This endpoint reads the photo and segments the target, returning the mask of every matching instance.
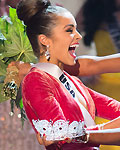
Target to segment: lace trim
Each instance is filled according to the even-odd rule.
[[[70,125],[69,122],[70,121],[58,120],[53,123],[51,122],[53,121],[48,122],[47,120],[35,120],[33,119],[32,121],[35,128],[41,135],[42,138],[44,133],[46,136],[46,140],[64,140],[66,137],[73,138],[84,135],[85,131],[84,126],[84,121],[80,122],[76,121],[73,121]]]

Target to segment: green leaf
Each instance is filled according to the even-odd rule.
[[[7,101],[5,100],[10,100],[4,96],[3,93],[2,89],[3,87],[3,83],[0,83],[0,103],[3,102]]]
[[[7,67],[0,59],[0,76],[5,76],[6,74],[6,67]]]
[[[16,13],[16,9],[10,8],[10,21],[12,22],[8,22],[4,17],[4,19],[0,18],[0,40],[1,38],[0,45],[0,77],[4,78],[6,75],[6,68],[8,64],[12,61],[16,61],[33,62],[33,63],[37,62],[37,58],[34,56],[32,48],[27,36],[25,33],[25,27],[23,23],[18,19]],[[0,103],[1,102],[7,99],[0,93]],[[0,92],[2,91],[2,84],[1,82],[0,85]],[[0,78],[1,81],[2,82],[2,81]]]
[[[6,70],[0,68],[0,76],[5,76],[6,74]]]
[[[33,53],[33,51],[27,36],[24,31],[25,26],[23,24],[17,17],[16,13],[16,9],[14,9],[10,8],[10,18],[12,22],[12,24],[6,24],[6,21],[0,19],[0,22],[2,26],[1,31],[3,35],[3,36],[8,40],[4,41],[4,46],[1,46],[0,49],[1,57],[0,55],[0,60],[7,60],[8,65],[12,60],[13,60],[29,62],[36,62],[37,59],[36,58]],[[7,26],[8,30],[8,35],[6,32],[6,27],[4,26]]]
[[[0,53],[0,59],[1,61],[4,57],[2,53]]]
[[[2,33],[0,33],[0,40],[4,40],[2,41],[6,40],[6,39]]]
[[[23,59],[25,63],[26,62],[31,62],[36,63],[37,61],[37,59],[34,55],[32,50],[30,51],[29,49],[27,52],[27,49],[24,53],[24,55],[25,55]]]
[[[4,47],[5,49],[3,53],[2,52],[3,58],[10,57],[16,57],[17,55],[17,60],[19,60],[27,62],[31,62],[35,60],[36,58],[33,53],[33,51],[30,44],[28,39],[26,35],[25,35],[23,31],[22,33],[18,27],[17,33],[14,27],[8,32],[10,32],[9,34],[11,37],[12,43],[5,42],[5,46]]]
[[[21,99],[19,104],[21,109],[23,108],[23,103],[22,99]]]

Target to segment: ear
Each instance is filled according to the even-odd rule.
[[[43,35],[45,34],[40,34],[38,37],[39,42],[44,45],[46,46],[50,43],[47,41],[49,41],[47,36]]]

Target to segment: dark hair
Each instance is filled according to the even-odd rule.
[[[116,11],[115,0],[88,0],[84,3],[83,8],[83,15],[84,21],[83,23],[85,35],[84,38],[84,44],[87,46],[89,46],[93,40],[95,32],[97,31],[102,24],[103,23],[109,23],[113,21],[115,19],[113,13]]]
[[[21,0],[17,6],[17,14],[19,19],[23,21],[26,26],[26,29],[27,35],[29,39],[33,49],[35,55],[39,58],[44,52],[41,52],[40,54],[40,46],[38,40],[38,35],[43,34],[47,36],[51,36],[51,31],[52,27],[56,25],[56,16],[54,12],[58,11],[57,10],[55,6],[51,6],[51,4],[49,0]]]

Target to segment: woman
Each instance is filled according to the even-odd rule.
[[[51,150],[58,149],[74,149],[78,150],[81,149],[92,150],[97,148],[102,142],[102,137],[97,144],[92,141],[88,141],[89,139],[89,134],[85,134],[84,128],[91,129],[109,129],[112,124],[102,125],[99,127],[95,125],[94,121],[95,115],[110,119],[114,119],[120,115],[120,103],[108,97],[93,91],[82,84],[80,80],[67,74],[63,69],[63,64],[71,65],[75,65],[75,49],[79,44],[79,40],[83,37],[76,31],[76,23],[74,18],[71,13],[64,8],[57,6],[51,6],[50,2],[46,0],[22,0],[17,7],[17,14],[19,19],[23,20],[26,27],[26,31],[34,52],[39,59],[39,63],[33,66],[30,71],[24,79],[22,83],[22,91],[23,101],[26,113],[38,137],[46,137],[48,143],[46,148]],[[72,142],[69,140],[72,139]],[[108,141],[105,143],[108,144]]]

